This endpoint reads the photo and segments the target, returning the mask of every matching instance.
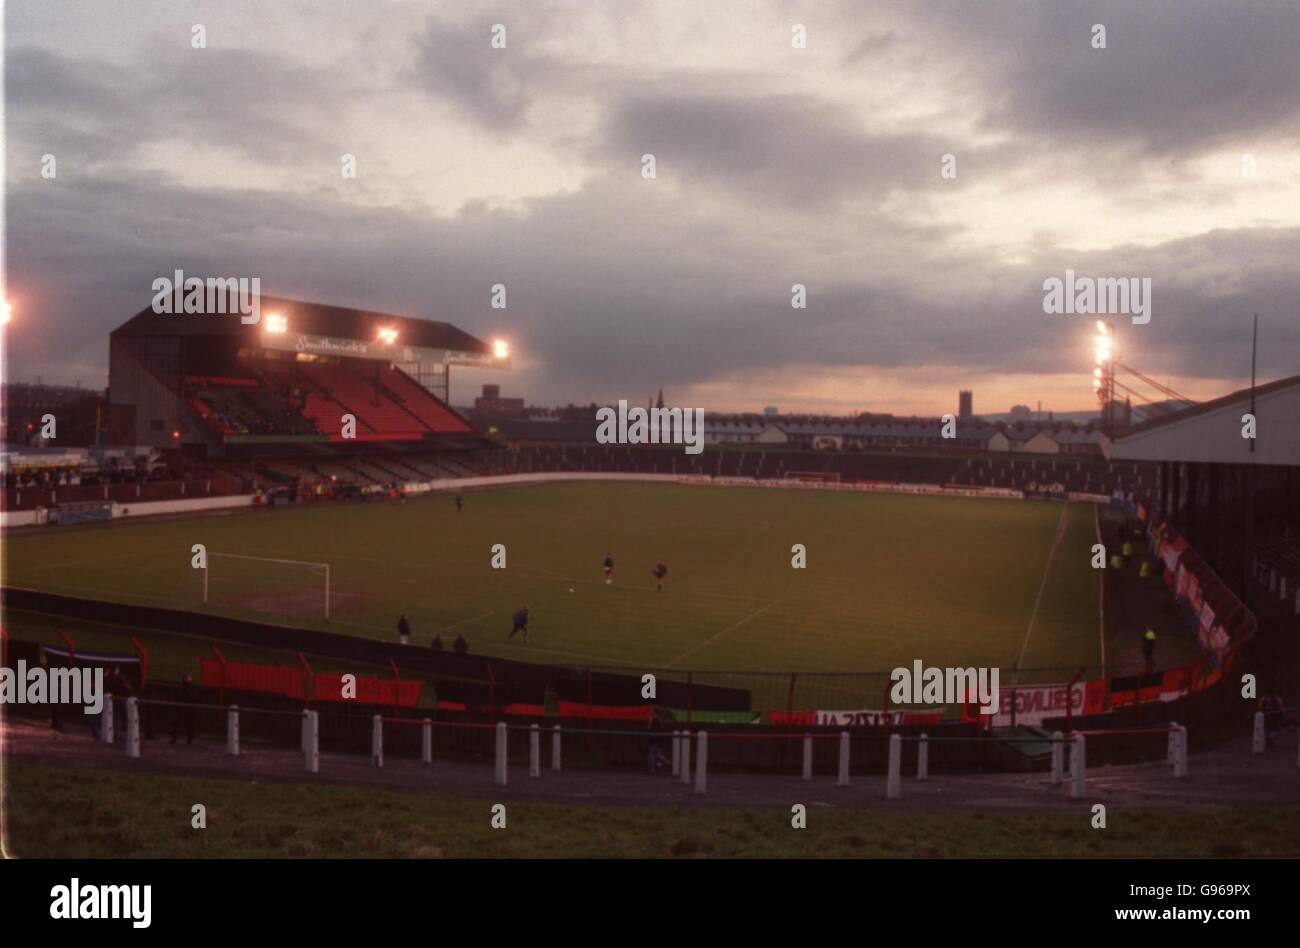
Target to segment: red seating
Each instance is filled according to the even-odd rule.
[[[399,397],[405,410],[425,424],[430,430],[441,433],[467,433],[473,430],[464,420],[435,398],[405,373],[390,366],[381,375],[382,383]]]
[[[304,362],[297,366],[312,390],[308,392],[303,414],[315,421],[320,429],[336,440],[341,440],[340,417],[345,412],[355,415],[358,422],[357,439],[416,439],[428,433],[470,433],[474,429],[406,375],[390,366],[366,366],[359,370],[344,363]]]

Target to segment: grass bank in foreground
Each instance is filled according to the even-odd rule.
[[[508,803],[507,829],[491,829],[489,801],[411,795],[350,788],[208,780],[14,765],[5,767],[5,826],[8,855],[31,858],[162,857],[168,858],[275,857],[318,858],[744,857],[757,858],[820,857],[1300,857],[1300,809],[1112,813],[1107,830],[1091,830],[1087,813],[931,815],[825,812],[810,803],[807,830],[791,829],[789,812],[777,809],[612,808],[530,803]],[[207,829],[191,829],[192,804],[206,806]]]

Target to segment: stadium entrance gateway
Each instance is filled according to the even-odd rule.
[[[911,668],[897,667],[891,673],[891,701],[897,705],[919,704],[940,706],[978,704],[981,715],[997,714],[999,697],[999,669],[995,667],[965,668],[925,668],[921,660],[915,660]]]

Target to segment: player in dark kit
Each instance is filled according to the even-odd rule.
[[[662,591],[663,583],[669,570],[664,562],[660,561],[651,573],[656,577],[657,583],[657,591]]]
[[[525,643],[527,643],[529,638],[528,627],[529,614],[526,605],[515,613],[513,619],[513,626],[508,639],[512,639],[517,632],[522,631],[525,637]]]
[[[455,503],[458,514],[462,511],[463,505],[463,498],[459,493],[455,498]]]
[[[612,584],[612,575],[614,567],[614,561],[611,555],[607,554],[604,559],[603,564],[605,580],[605,584]]]

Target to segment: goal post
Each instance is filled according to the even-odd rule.
[[[324,618],[330,619],[331,589],[331,569],[329,563],[305,561],[208,551],[203,572],[203,602],[231,605],[256,611],[300,613],[322,609]]]

